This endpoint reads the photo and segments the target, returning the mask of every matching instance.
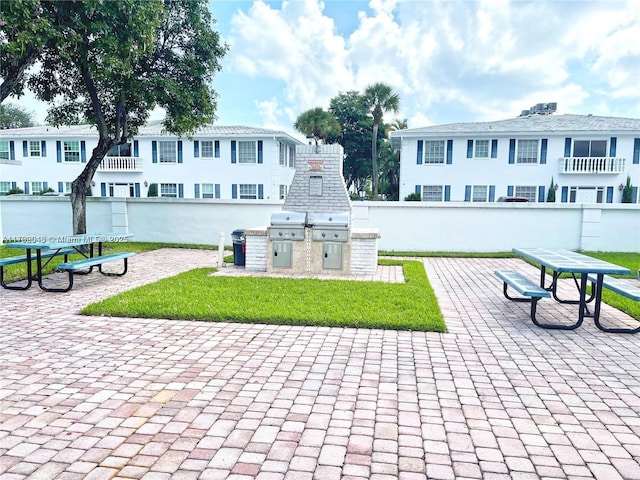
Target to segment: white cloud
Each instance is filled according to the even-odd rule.
[[[280,111],[301,112],[314,106],[327,106],[328,100],[343,90],[361,90],[369,84],[379,81],[387,82],[400,94],[402,112],[415,127],[418,120],[433,123],[433,118],[449,118],[445,112],[459,112],[458,121],[511,117],[535,103],[557,101],[562,112],[582,113],[595,105],[608,105],[609,114],[624,115],[624,100],[637,104],[640,98],[640,43],[636,40],[640,17],[636,1],[540,2],[489,0],[475,2],[370,0],[368,14],[362,2],[356,28],[344,38],[337,34],[333,20],[325,15],[321,2],[305,0],[285,2],[279,10],[257,1],[246,14],[238,15],[234,21],[234,50],[229,54],[238,57],[235,67],[251,75],[263,74],[283,81]],[[243,65],[247,58],[254,67]],[[257,33],[269,31],[268,37]]]

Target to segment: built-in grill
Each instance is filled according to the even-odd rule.
[[[285,240],[302,241],[305,237],[305,228],[307,221],[307,212],[294,212],[280,211],[272,213],[269,231],[269,238],[272,240]]]
[[[334,213],[315,213],[313,217],[312,240],[317,241],[348,242],[349,216],[349,212],[338,212]]]
[[[322,242],[322,269],[342,270],[344,265],[343,245],[349,242],[349,212],[336,212],[334,213],[314,213],[312,223],[312,240],[315,242]]]

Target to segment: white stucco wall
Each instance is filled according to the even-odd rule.
[[[379,229],[379,250],[412,251],[462,251],[473,252],[508,251],[515,247],[540,247],[613,251],[640,252],[640,204],[604,204],[598,205],[530,203],[485,203],[447,202],[435,204],[419,202],[353,202],[352,227]],[[282,201],[231,201],[184,199],[127,198],[126,202],[127,224],[136,241],[150,241],[218,245],[219,233],[224,231],[227,245],[231,245],[231,233],[234,229],[269,225],[271,213],[282,209]],[[0,198],[2,232],[5,238],[22,235],[62,235],[71,233],[71,205],[68,197],[10,196]],[[87,201],[87,223],[89,231],[111,232],[122,222],[122,205],[105,198],[94,198]]]

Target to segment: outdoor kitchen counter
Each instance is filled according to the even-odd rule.
[[[380,238],[380,234],[378,229],[372,228],[351,228],[351,239],[376,239]]]

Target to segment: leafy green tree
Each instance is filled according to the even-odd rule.
[[[30,114],[20,107],[10,104],[6,104],[4,105],[0,105],[0,129],[22,128],[35,126]]]
[[[302,113],[297,119],[294,126],[297,130],[309,137],[313,137],[317,146],[321,139],[327,144],[329,139],[333,139],[337,138],[340,132],[340,125],[332,113],[323,110],[320,106]]]
[[[0,76],[2,80],[0,87],[0,104],[10,95],[22,96],[27,70],[36,62],[43,51],[52,48],[60,41],[60,37],[54,25],[54,18],[53,11],[56,7],[54,2],[46,2],[39,0],[10,0],[0,2]]]
[[[381,144],[379,157],[380,165],[379,192],[385,196],[387,200],[398,200],[399,196],[399,173],[400,169],[398,152],[393,149],[389,141],[386,141]]]
[[[378,129],[383,117],[384,113],[389,112],[397,113],[399,109],[400,99],[398,94],[393,91],[392,87],[386,84],[378,82],[367,87],[364,92],[364,96],[366,103],[369,107],[373,118],[373,126],[371,139],[372,147],[372,152],[371,156],[372,162],[372,187],[374,199],[378,197],[378,174],[377,157]]]
[[[329,110],[336,118],[342,127],[337,142],[343,147],[345,156],[343,164],[343,173],[348,190],[354,187],[355,191],[366,190],[367,180],[371,174],[371,150],[370,133],[374,124],[369,114],[367,106],[362,95],[356,91],[348,91],[339,94],[331,99]]]
[[[74,124],[80,117],[95,125],[99,134],[98,142],[80,175],[73,181],[71,196],[74,233],[86,233],[86,190],[103,158],[113,146],[126,143],[146,121],[151,110],[158,105],[166,109],[165,130],[178,135],[192,133],[198,127],[214,120],[217,94],[209,87],[214,74],[221,69],[219,61],[228,50],[212,27],[213,22],[206,0],[130,0],[106,1],[79,0],[46,2],[56,28],[50,42],[57,48],[46,48],[37,56],[42,68],[28,79],[28,85],[40,99],[51,103],[55,98],[59,103],[49,109],[47,120],[54,125]]]

